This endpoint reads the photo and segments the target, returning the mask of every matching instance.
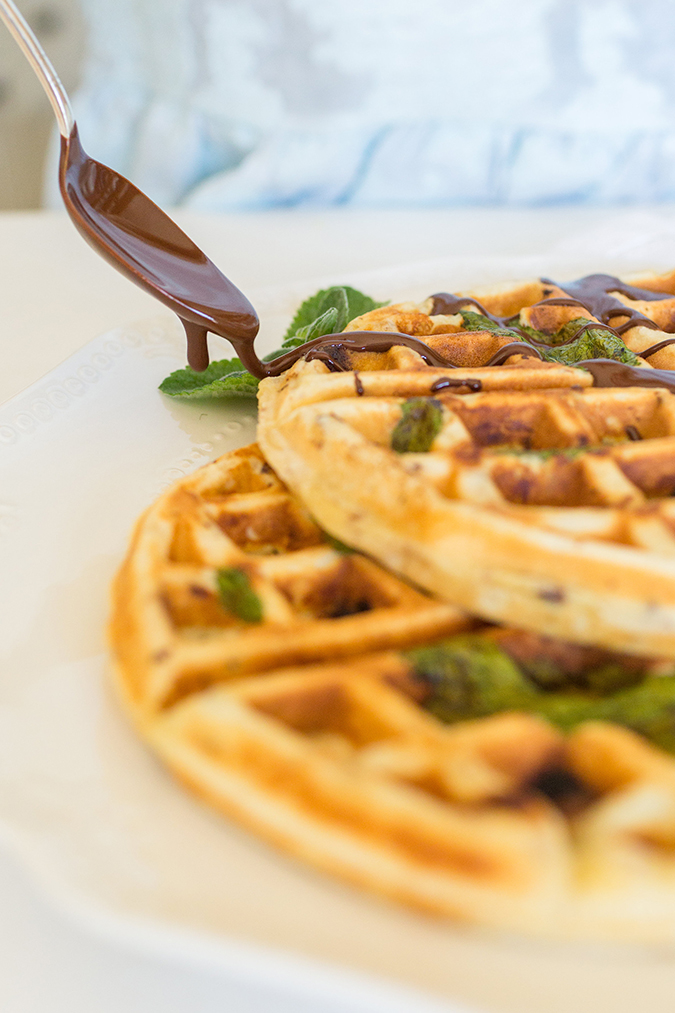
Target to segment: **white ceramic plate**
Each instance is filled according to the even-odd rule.
[[[156,391],[161,378],[184,363],[183,337],[176,321],[168,316],[99,337],[0,411],[0,834],[59,905],[97,931],[157,953],[221,967],[232,982],[233,995],[247,989],[264,995],[264,1009],[407,1013],[459,1010],[464,1003],[500,1011],[558,1011],[668,1009],[675,966],[670,956],[612,950],[586,951],[485,937],[432,921],[365,895],[303,867],[204,808],[172,781],[134,736],[108,688],[105,671],[104,629],[109,581],[122,555],[134,518],[167,484],[218,454],[254,439],[255,420],[252,405],[169,401]],[[350,279],[380,297],[422,296],[432,290],[547,271],[571,276],[570,265],[476,260],[423,266]],[[293,306],[313,285],[259,296],[266,336],[262,350],[273,348]],[[231,354],[215,343],[219,356]]]

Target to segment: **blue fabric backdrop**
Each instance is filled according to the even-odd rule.
[[[325,205],[410,206],[465,204],[536,205],[584,202],[594,204],[675,199],[675,4],[668,0],[263,0],[83,0],[92,42],[75,108],[85,145],[92,154],[121,170],[164,205],[182,204],[207,211]]]

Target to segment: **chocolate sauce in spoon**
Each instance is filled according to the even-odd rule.
[[[80,233],[109,263],[176,313],[184,324],[188,342],[188,362],[198,371],[208,366],[207,331],[218,334],[236,344],[251,344],[259,328],[258,316],[247,299],[161,209],[122,175],[89,157],[82,149],[76,125],[69,137],[62,138],[59,177],[61,191],[67,210]]]

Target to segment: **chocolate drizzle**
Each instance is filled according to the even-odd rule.
[[[441,377],[430,386],[430,392],[435,393],[450,388],[456,388],[465,387],[474,392],[482,391],[482,381],[479,379],[468,379],[459,377],[455,378],[447,377]]]
[[[637,325],[658,329],[658,325],[636,309],[627,306],[610,293],[617,292],[632,300],[655,301],[672,298],[669,293],[659,293],[629,285],[617,277],[603,274],[595,274],[583,277],[572,282],[558,283],[546,278],[541,279],[542,284],[564,291],[567,296],[546,298],[534,305],[579,306],[618,335]],[[518,331],[528,337],[517,325],[507,323],[515,316],[498,316],[489,312],[479,301],[471,297],[456,296],[442,292],[431,295],[432,303],[431,315],[444,314],[452,315],[469,305],[473,306],[490,321],[502,327]],[[619,328],[612,328],[610,321],[615,317],[629,317]],[[579,332],[594,326],[594,321],[589,321]]]
[[[601,274],[592,274],[568,283],[557,283],[545,278],[541,278],[542,284],[554,286],[564,291],[569,298],[555,297],[542,300],[538,305],[581,306],[599,321],[608,326],[614,317],[629,317],[626,321],[614,330],[619,335],[637,325],[658,329],[658,325],[636,309],[627,306],[610,293],[616,292],[636,301],[659,301],[673,297],[666,293],[658,293],[628,285],[616,276]]]
[[[538,350],[525,342],[511,342],[498,349],[485,364],[485,366],[495,366],[502,365],[507,359],[513,355],[519,354],[541,360],[542,357]]]
[[[631,387],[636,386],[665,388],[675,393],[675,371],[632,366],[609,359],[583,360],[575,365],[590,371],[594,378],[595,387]]]
[[[232,342],[245,367],[257,377],[277,376],[288,369],[301,358],[308,360],[317,359],[326,363],[331,371],[342,371],[349,370],[350,366],[345,364],[344,351],[363,352],[380,352],[387,351],[395,346],[406,346],[417,352],[428,365],[445,369],[457,368],[437,352],[418,339],[411,336],[394,332],[353,331],[327,335],[313,340],[295,348],[269,362],[260,362],[251,347],[243,347],[243,343]]]
[[[472,297],[456,296],[450,293],[440,292],[428,297],[432,299],[432,306],[430,315],[455,315],[463,308],[470,305],[474,306],[481,314],[494,323],[505,326],[505,321],[511,318],[505,317],[498,317],[490,313],[479,301]]]

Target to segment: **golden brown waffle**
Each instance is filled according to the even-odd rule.
[[[404,303],[378,309],[350,323],[349,330],[399,331],[420,338],[459,368],[431,368],[413,348],[395,346],[388,352],[338,350],[334,359],[343,372],[330,372],[322,361],[301,361],[280,377],[261,382],[259,441],[268,460],[329,532],[380,560],[386,567],[447,600],[487,619],[512,623],[572,641],[675,659],[675,393],[646,387],[595,388],[589,371],[513,355],[502,366],[485,366],[497,348],[513,342],[513,335],[465,329],[462,315],[433,314],[434,298],[420,304]],[[573,318],[597,319],[581,307],[539,301],[566,296],[556,285],[539,281],[469,294],[493,315],[519,315],[515,323],[552,334]],[[432,397],[442,411],[440,428],[427,452],[398,452],[392,447],[406,400]],[[619,303],[675,331],[675,297],[649,301],[618,296]],[[642,351],[668,337],[668,333],[645,326],[639,319],[622,336],[628,347]],[[675,275],[632,278],[632,283],[655,291],[675,292]],[[675,367],[675,345],[668,346],[642,363],[645,370]],[[614,327],[632,323],[629,317],[612,317]]]
[[[602,723],[583,724],[567,739],[535,715],[507,713],[446,727],[416,703],[423,690],[401,648],[424,644],[475,625],[463,612],[420,593],[363,556],[334,547],[253,446],[225,456],[179,482],[139,519],[127,556],[114,585],[110,633],[118,688],[142,735],[179,778],[211,804],[305,861],[419,909],[487,926],[545,935],[666,942],[675,940],[675,761],[630,731]],[[218,598],[218,573],[244,573],[260,608],[244,618],[240,608]],[[549,775],[577,778],[574,806],[555,804],[543,789]]]

